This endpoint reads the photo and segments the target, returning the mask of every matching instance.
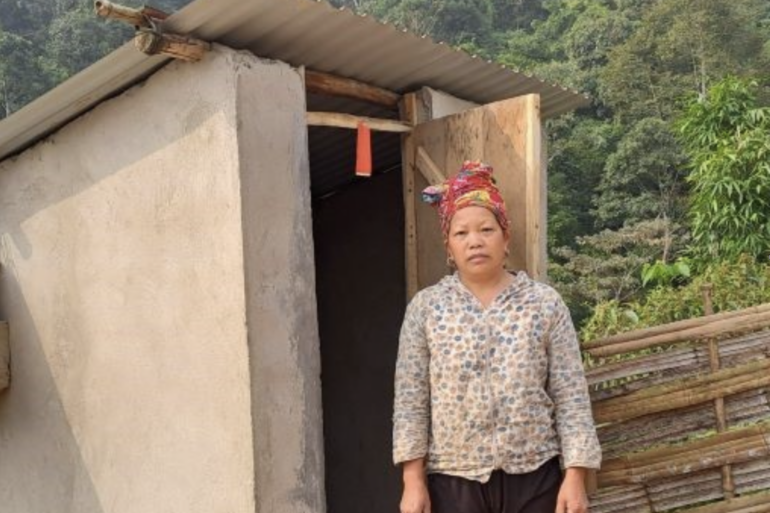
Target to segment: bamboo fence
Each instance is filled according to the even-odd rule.
[[[604,463],[597,476],[598,488],[591,496],[591,513],[661,513],[675,510],[690,513],[770,513],[770,303],[751,308],[716,314],[622,334],[583,344],[592,362],[586,374],[590,386],[597,428],[604,455]],[[704,290],[705,312],[710,313],[710,296]]]

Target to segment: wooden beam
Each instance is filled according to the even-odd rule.
[[[316,71],[307,70],[305,81],[307,92],[325,95],[337,96],[364,101],[385,106],[389,108],[396,109],[401,97],[400,95],[388,90],[351,79]]]
[[[442,183],[447,179],[440,169],[430,157],[423,146],[418,146],[416,153],[416,163],[420,172],[431,185],[436,185]]]
[[[526,119],[525,144],[526,188],[525,192],[526,216],[526,261],[529,274],[533,280],[544,281],[546,276],[547,256],[545,251],[545,231],[547,220],[545,197],[547,193],[545,178],[543,174],[541,138],[543,134],[540,117],[540,96],[535,94],[526,95],[526,107],[524,115]]]
[[[411,132],[412,127],[406,123],[396,120],[372,118],[347,114],[328,112],[307,112],[307,124],[310,126],[321,126],[342,128],[357,129],[359,122],[363,122],[372,130],[376,131],[406,133]]]
[[[190,37],[167,33],[161,33],[150,30],[140,30],[134,38],[135,46],[144,53],[150,55],[163,54],[171,57],[189,62],[194,62],[199,61],[210,48],[210,43]]]
[[[10,360],[9,337],[8,322],[0,322],[0,391],[8,387],[10,382]]]

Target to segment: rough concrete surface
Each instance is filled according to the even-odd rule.
[[[256,499],[258,513],[315,513],[325,511],[323,440],[320,381],[320,363],[316,305],[305,99],[304,86],[300,74],[283,64],[266,61],[256,64],[245,56],[239,63],[238,107],[245,263],[247,317],[252,378],[252,412],[254,427],[254,458],[256,470]]]
[[[0,395],[0,511],[4,513],[253,512],[256,507],[249,344],[244,274],[244,258],[237,108],[244,63],[249,61],[254,75],[260,66],[275,67],[219,47],[198,64],[173,63],[119,97],[106,102],[17,157],[0,164],[0,316],[14,328],[11,343],[13,385]],[[279,298],[271,308],[311,309],[310,296],[278,291],[288,279],[294,292],[310,286],[288,272],[282,278],[274,277],[263,294]],[[301,342],[300,329],[290,326],[294,317],[276,316],[276,327],[287,346]],[[294,157],[277,172],[302,172]],[[286,151],[289,141],[272,139],[276,153]],[[283,377],[277,374],[294,386],[304,386],[300,378]],[[307,264],[295,250],[294,268]]]

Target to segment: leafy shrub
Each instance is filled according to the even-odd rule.
[[[713,264],[707,267],[689,283],[680,287],[665,285],[654,288],[641,300],[625,303],[615,300],[604,301],[597,304],[591,316],[581,330],[581,340],[593,340],[624,332],[663,324],[704,315],[703,296],[703,286],[710,283],[713,287],[712,301],[715,312],[735,310],[770,302],[770,264],[757,262],[748,256],[744,256],[734,263],[725,262]]]

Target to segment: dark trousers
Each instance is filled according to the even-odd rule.
[[[481,483],[462,478],[440,474],[429,474],[428,483],[432,513],[554,513],[562,478],[558,457],[550,460],[533,472],[522,474],[507,474],[500,470],[494,471],[488,483]]]

